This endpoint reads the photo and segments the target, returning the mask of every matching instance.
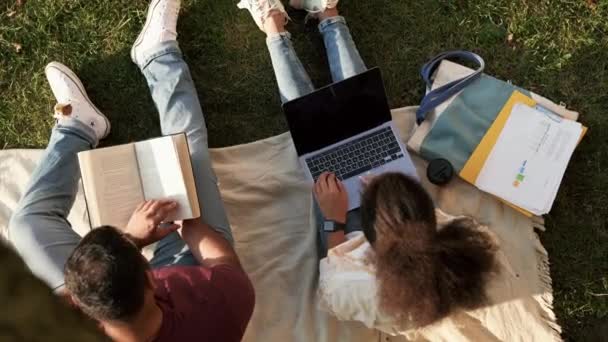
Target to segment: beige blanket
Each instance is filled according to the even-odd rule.
[[[560,329],[552,311],[552,293],[547,254],[534,231],[535,226],[542,229],[542,222],[528,219],[469,185],[458,180],[442,190],[425,184],[443,210],[454,215],[471,215],[489,226],[498,236],[504,256],[503,269],[490,286],[489,294],[493,304],[473,312],[460,312],[432,326],[410,332],[406,337],[387,337],[356,322],[340,322],[317,310],[315,296],[318,264],[315,247],[316,236],[312,214],[310,190],[301,174],[289,133],[244,145],[212,150],[214,165],[234,232],[237,250],[255,286],[257,301],[253,317],[243,341],[327,341],[348,342],[399,341],[558,341]],[[0,231],[4,232],[9,218],[41,154],[41,150],[0,150]],[[83,197],[81,191],[69,219],[78,232],[85,233],[89,229]],[[414,107],[394,111],[393,115],[406,140],[413,129]],[[420,174],[424,175],[424,161],[415,158]]]

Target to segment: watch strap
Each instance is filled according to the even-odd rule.
[[[330,220],[326,220],[324,223],[324,227],[323,227],[325,232],[329,232],[344,231],[346,227],[346,224]]]
[[[334,221],[334,231],[345,231],[346,229],[346,225],[345,223],[341,223],[337,222]]]

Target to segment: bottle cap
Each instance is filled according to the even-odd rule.
[[[435,159],[430,162],[427,168],[427,176],[430,182],[436,185],[441,186],[448,184],[454,176],[454,169],[452,165],[448,160],[439,158],[441,159]]]

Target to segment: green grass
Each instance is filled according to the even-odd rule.
[[[418,103],[424,90],[417,70],[431,56],[447,49],[469,49],[481,54],[488,64],[488,73],[567,104],[582,113],[581,120],[592,129],[575,155],[552,213],[547,219],[547,232],[541,237],[550,254],[555,294],[555,309],[566,338],[573,341],[584,340],[597,325],[606,328],[608,312],[608,149],[608,0],[432,0],[410,1],[384,0],[343,0],[341,7],[363,56],[369,66],[380,66],[383,70],[391,105],[396,107]],[[43,67],[53,59],[67,64],[81,76],[90,96],[111,119],[114,129],[105,144],[119,144],[151,137],[160,133],[154,108],[143,78],[129,59],[129,50],[144,20],[147,1],[30,0],[19,6],[15,0],[0,0],[0,148],[30,147],[40,148],[46,145],[52,123],[50,114],[54,101],[43,74]],[[257,30],[246,12],[236,10],[235,1],[185,0],[179,26],[180,40],[204,105],[212,146],[223,146],[252,141],[283,132],[286,128],[262,33]],[[300,55],[314,82],[320,86],[330,82],[321,40],[314,26],[304,26],[302,14],[293,14],[294,21],[289,27]],[[14,43],[23,46],[18,53]]]

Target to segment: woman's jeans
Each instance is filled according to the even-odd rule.
[[[285,32],[267,38],[267,43],[278,84],[281,98],[283,103],[306,95],[316,90],[295,51],[292,44],[289,33]],[[366,71],[367,69],[357,49],[349,30],[343,17],[339,16],[326,19],[319,24],[319,30],[323,37],[333,81],[338,82]],[[323,228],[324,218],[315,200],[314,206],[319,236],[318,243],[319,257],[324,257],[327,253],[327,238]],[[362,230],[360,220],[359,210],[355,210],[348,213],[347,218],[347,233]]]

